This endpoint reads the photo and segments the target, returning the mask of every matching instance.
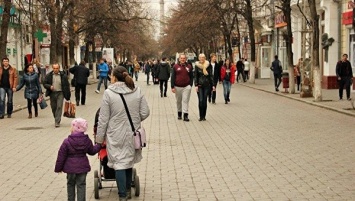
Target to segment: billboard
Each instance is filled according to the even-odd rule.
[[[112,62],[112,64],[115,64],[114,55],[114,48],[103,48],[102,51],[102,58],[106,59],[107,63]]]

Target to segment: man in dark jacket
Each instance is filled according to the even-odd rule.
[[[281,83],[281,80],[282,70],[283,72],[281,63],[278,59],[278,57],[279,56],[275,55],[275,60],[272,62],[271,69],[273,72],[274,76],[274,80],[275,90],[278,91],[280,90],[278,89]]]
[[[85,67],[85,61],[81,61],[80,64],[73,67],[69,69],[69,72],[73,74],[75,82],[74,80],[75,91],[76,105],[79,106],[80,96],[80,90],[81,92],[81,104],[84,105],[85,105],[86,95],[86,86],[88,82],[88,78],[90,74],[90,73],[89,69]]]
[[[163,83],[164,85],[164,97],[167,97],[167,83],[170,77],[170,64],[166,62],[166,57],[163,57],[161,62],[160,63],[157,68],[157,76],[159,80],[160,84],[160,94],[162,98],[163,96]]]
[[[210,64],[209,64],[212,69],[213,79],[213,86],[210,87],[213,87],[214,85],[215,89],[216,90],[212,90],[212,88],[211,88],[211,92],[208,96],[208,100],[210,104],[212,100],[213,105],[214,103],[215,105],[216,95],[216,91],[217,83],[219,82],[220,76],[220,67],[222,67],[218,64],[216,59],[218,58],[216,56],[213,52],[210,56]]]
[[[337,63],[336,68],[336,74],[338,79],[339,87],[339,97],[341,101],[343,97],[343,93],[344,85],[346,90],[347,100],[351,100],[350,95],[350,87],[352,82],[353,76],[352,68],[351,63],[347,60],[348,56],[347,54],[343,54],[342,59],[342,60]]]
[[[241,74],[242,76],[242,78],[244,82],[246,82],[245,78],[244,69],[244,65],[243,60],[245,59],[241,58],[240,58],[236,65],[237,67],[237,82],[239,82],[239,78]]]
[[[46,75],[46,76],[45,80],[43,84],[44,88],[46,88],[46,96],[50,96],[50,103],[53,115],[55,119],[55,127],[59,127],[63,110],[63,105],[64,97],[66,100],[70,100],[71,95],[69,82],[64,72],[60,71],[60,67],[58,63],[52,65],[52,67],[53,71]]]
[[[145,73],[147,76],[147,85],[151,85],[149,83],[149,79],[152,66],[151,61],[147,61],[144,68]]]

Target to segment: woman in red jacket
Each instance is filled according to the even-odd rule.
[[[231,84],[234,84],[235,80],[235,70],[236,72],[235,66],[229,61],[231,60],[227,58],[221,69],[221,73],[220,82],[223,82],[224,96],[225,100],[225,104],[229,104],[227,103],[230,102],[230,97],[229,99],[231,88]]]

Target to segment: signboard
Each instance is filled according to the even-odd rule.
[[[353,16],[353,11],[350,11],[342,13],[342,23],[343,25],[347,25],[352,24],[353,18],[352,20]]]
[[[112,64],[115,64],[114,55],[114,49],[112,48],[103,48],[102,52],[102,56],[105,60],[106,58],[107,63],[112,62]]]
[[[287,26],[287,24],[285,18],[284,13],[280,12],[282,13],[278,13],[275,18],[275,28],[279,28]]]

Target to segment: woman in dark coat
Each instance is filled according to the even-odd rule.
[[[206,56],[204,54],[200,54],[199,56],[199,60],[195,64],[195,73],[194,71],[195,79],[195,83],[196,91],[198,96],[199,104],[199,117],[200,115],[199,121],[206,121],[207,107],[207,97],[211,92],[210,93],[211,88],[214,92],[216,90],[215,89],[213,77],[212,68],[209,64],[209,61],[206,60]]]
[[[20,90],[24,85],[25,87],[24,96],[27,100],[27,106],[29,115],[28,118],[32,118],[32,103],[35,110],[35,117],[39,116],[38,115],[38,111],[37,98],[38,100],[40,94],[42,94],[42,90],[40,85],[39,80],[38,74],[34,72],[34,69],[32,64],[28,64],[25,68],[24,72],[25,72],[21,80],[20,84],[16,87],[16,91]]]

